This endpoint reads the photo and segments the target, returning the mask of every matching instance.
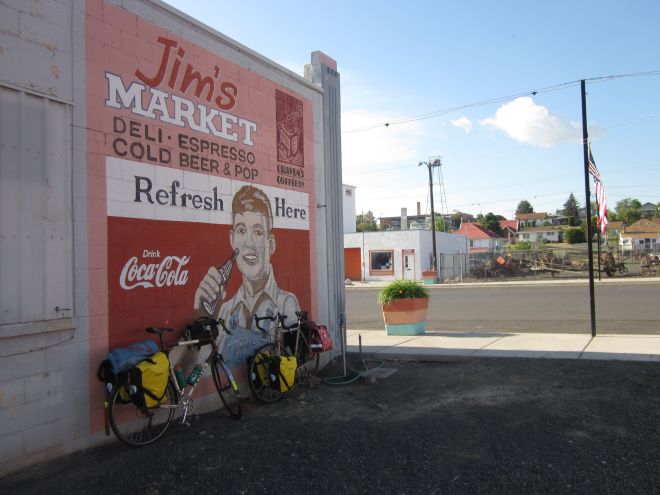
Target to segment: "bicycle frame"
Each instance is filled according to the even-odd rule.
[[[296,333],[294,348],[290,350],[292,355],[298,356],[300,342],[301,338],[306,346],[309,343],[301,330],[301,325],[303,321],[303,317],[304,313],[296,312],[297,317],[297,321],[289,326],[285,325],[286,315],[278,314],[273,316],[259,317],[255,315],[254,317],[257,328],[265,333],[269,336],[269,342],[275,344],[277,349],[277,356],[281,356],[281,351],[286,348],[286,344],[284,340],[286,333]],[[267,320],[275,323],[274,333],[269,329],[261,327],[259,323]]]
[[[209,367],[214,359],[218,359],[222,364],[229,377],[232,389],[236,392],[238,391],[238,385],[228,367],[224,366],[224,362],[222,356],[219,352],[215,339],[202,340],[198,339],[177,342],[172,344],[165,345],[162,331],[156,331],[159,337],[161,350],[167,354],[169,363],[169,372],[170,380],[176,390],[177,396],[176,404],[166,405],[160,406],[163,408],[182,408],[184,412],[180,423],[185,424],[188,416],[192,411],[193,403],[192,395]],[[202,347],[207,345],[211,345],[212,349],[205,361],[196,365],[201,365],[201,370],[195,383],[191,384],[187,381],[183,387],[180,386],[176,377],[173,364],[169,358],[170,351],[174,348],[179,347],[189,347],[197,346]],[[226,333],[231,333],[225,328],[223,321],[221,324]],[[171,329],[159,329],[168,331]]]
[[[294,383],[300,384],[306,375],[302,371],[309,372],[308,364],[314,355],[311,351],[309,344],[302,327],[307,318],[306,312],[296,312],[297,321],[289,326],[285,324],[286,316],[279,314],[273,316],[259,317],[255,315],[255,324],[258,329],[268,334],[269,342],[256,349],[248,362],[248,377],[250,387],[255,397],[262,402],[270,403],[280,399],[285,394],[290,391]],[[294,381],[290,384],[286,380],[284,389],[280,390],[279,380],[268,370],[270,359],[279,359],[283,356],[295,356],[296,362]],[[265,328],[260,324],[264,321],[275,322],[275,326],[271,328]],[[286,337],[294,331],[296,332],[294,341],[286,342]],[[268,374],[270,383],[266,384],[262,378]],[[317,356],[316,366],[318,366],[318,354]],[[281,373],[279,379],[283,379]]]

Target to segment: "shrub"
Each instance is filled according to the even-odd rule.
[[[378,303],[382,305],[390,303],[398,299],[427,298],[429,297],[428,289],[422,284],[416,281],[410,280],[395,280],[383,288],[378,295]]]
[[[566,230],[564,234],[566,242],[569,244],[584,243],[585,241],[585,236],[583,231],[579,228],[571,228]]]
[[[527,251],[532,249],[532,244],[531,242],[526,240],[522,240],[512,246],[517,250],[523,251]]]

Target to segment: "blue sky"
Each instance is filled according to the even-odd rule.
[[[419,201],[422,212],[430,211],[427,168],[417,163],[441,155],[443,191],[435,174],[435,212],[495,213],[511,218],[520,200],[527,199],[537,212],[560,210],[571,192],[585,205],[579,80],[656,71],[653,75],[587,81],[587,116],[593,155],[600,170],[610,209],[622,198],[633,197],[643,202],[660,202],[660,4],[657,0],[524,2],[520,1],[337,1],[332,2],[168,0],[169,4],[302,76],[313,50],[320,50],[337,60],[341,83],[343,182],[355,186],[357,212],[370,210],[377,216],[398,215],[403,207],[413,214]],[[495,103],[472,106],[493,99]]]

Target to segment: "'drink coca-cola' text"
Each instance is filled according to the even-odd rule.
[[[138,256],[133,256],[126,263],[121,271],[119,283],[124,290],[130,290],[140,287],[147,288],[177,286],[185,286],[188,280],[188,270],[183,268],[190,262],[190,256],[166,256],[158,263],[138,263]]]

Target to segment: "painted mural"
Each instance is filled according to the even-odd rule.
[[[87,0],[86,46],[87,84],[88,233],[90,284],[90,346],[92,363],[112,348],[145,338],[145,326],[166,326],[181,329],[199,315],[222,317],[235,332],[222,343],[225,360],[236,366],[244,366],[246,357],[263,338],[253,325],[253,317],[281,313],[293,318],[299,308],[315,312],[314,279],[315,213],[312,108],[311,101],[268,78],[190,42],[123,9],[100,0]]]

